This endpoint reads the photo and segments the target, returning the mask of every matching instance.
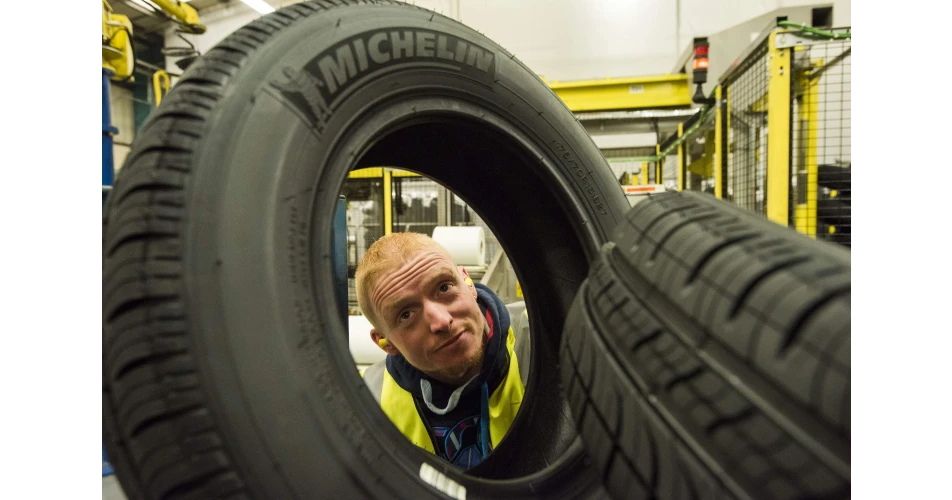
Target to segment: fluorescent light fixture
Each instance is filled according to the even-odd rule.
[[[148,3],[143,0],[129,0],[133,3],[147,10],[147,11],[154,12],[156,11],[155,7]]]
[[[267,14],[275,11],[275,9],[270,5],[263,0],[240,0],[245,4],[258,12],[262,14]]]

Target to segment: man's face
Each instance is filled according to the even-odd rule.
[[[474,289],[466,285],[460,272],[445,251],[433,248],[418,250],[402,267],[381,273],[369,291],[369,296],[378,328],[371,330],[371,336],[375,342],[385,337],[390,345],[385,350],[390,354],[402,354],[410,364],[433,378],[449,383],[461,383],[479,372],[482,359],[484,319],[474,296]]]

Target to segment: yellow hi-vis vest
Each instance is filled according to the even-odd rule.
[[[493,450],[497,447],[513,423],[524,398],[526,379],[528,375],[528,353],[529,345],[527,317],[524,308],[524,302],[507,306],[510,311],[511,323],[520,323],[516,328],[520,334],[520,341],[517,346],[516,337],[512,326],[508,329],[506,343],[509,359],[508,374],[489,397],[490,439]],[[384,359],[364,370],[363,376],[365,381],[384,412],[401,432],[406,437],[415,445],[435,454],[434,444],[423,420],[418,412],[411,393],[399,386],[387,370]],[[520,370],[519,359],[516,354],[517,350],[522,354],[525,366]],[[518,316],[513,313],[513,309],[523,311]]]

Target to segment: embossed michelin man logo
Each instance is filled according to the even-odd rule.
[[[270,82],[274,87],[282,92],[302,112],[307,116],[309,121],[314,124],[319,134],[322,132],[331,114],[331,112],[320,89],[326,86],[321,80],[308,72],[284,66],[282,73],[287,80],[283,81],[278,80]]]

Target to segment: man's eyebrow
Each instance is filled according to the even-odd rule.
[[[455,278],[457,274],[457,270],[448,266],[437,269],[434,273],[431,281],[442,278],[447,277],[451,277]]]
[[[384,316],[388,318],[391,317],[402,309],[407,305],[412,302],[412,298],[402,298],[391,305],[384,308]]]
[[[445,266],[434,271],[430,276],[424,286],[428,287],[437,282],[442,281],[447,278],[457,278],[457,270],[449,266]],[[418,301],[414,295],[408,295],[397,298],[390,306],[385,306],[383,311],[385,316],[391,316],[407,305]]]

